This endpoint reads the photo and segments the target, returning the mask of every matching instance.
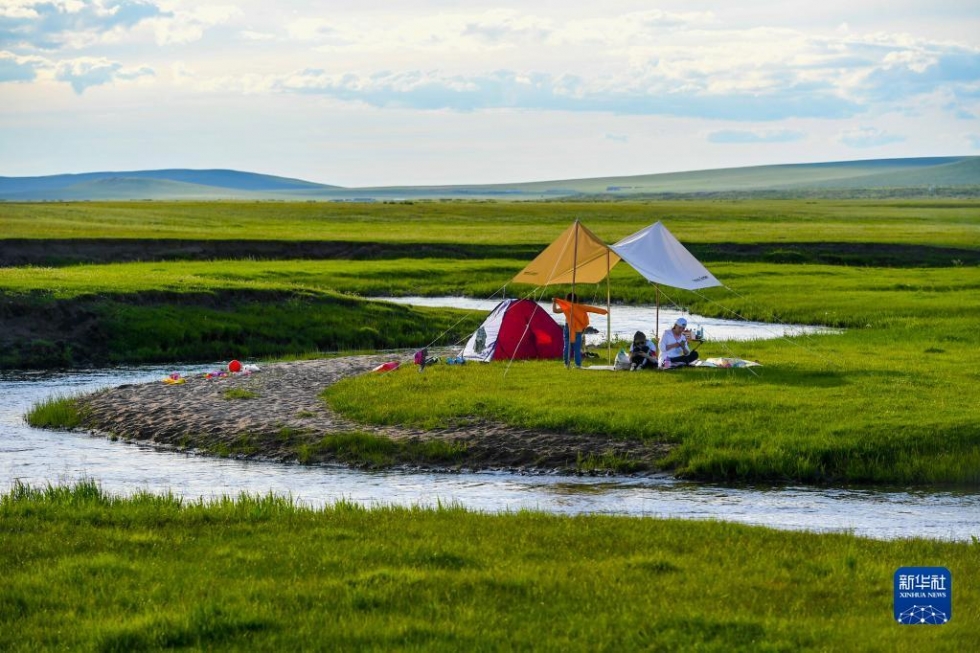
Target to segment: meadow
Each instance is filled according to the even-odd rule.
[[[980,635],[980,588],[969,580],[980,574],[979,544],[920,540],[874,541],[843,534],[784,532],[726,523],[599,516],[560,517],[531,512],[485,515],[454,507],[366,509],[343,501],[321,509],[304,508],[283,497],[250,497],[194,502],[140,493],[128,498],[109,497],[93,483],[39,490],[17,485],[0,498],[0,648],[6,651],[281,650],[828,651],[971,651]],[[945,566],[954,578],[952,619],[943,626],[898,626],[892,616],[893,575],[900,566]]]
[[[0,267],[0,305],[6,366],[32,360],[74,365],[86,359],[114,362],[209,360],[248,355],[293,356],[388,348],[406,359],[421,344],[453,345],[462,341],[483,315],[362,302],[364,296],[461,294],[489,298],[576,217],[609,242],[660,219],[729,287],[694,293],[664,289],[668,301],[702,314],[843,327],[843,334],[742,343],[706,342],[702,354],[744,357],[764,364],[751,370],[689,370],[642,375],[567,370],[558,362],[447,366],[352,378],[328,389],[323,399],[354,420],[433,427],[496,420],[519,426],[663,441],[674,447],[662,466],[679,475],[713,480],[966,486],[980,485],[980,373],[970,359],[980,344],[980,203],[963,201],[778,201],[767,202],[298,204],[222,203],[0,204],[0,234],[10,239],[336,239],[380,244],[365,260],[218,260]],[[919,540],[873,541],[842,534],[791,533],[724,523],[596,516],[560,517],[527,512],[489,516],[458,509],[363,508],[346,502],[313,511],[276,497],[242,497],[197,504],[159,496],[111,497],[92,483],[43,489],[15,487],[0,499],[0,650],[367,650],[964,651],[980,639],[977,539],[967,544]],[[955,578],[954,619],[942,627],[897,627],[892,617],[892,578],[898,566],[947,566]],[[656,290],[622,265],[609,280],[614,303],[651,303]],[[69,396],[40,407],[52,427],[76,419]],[[829,261],[825,252],[849,250],[868,258]],[[387,255],[384,244],[408,243],[416,253]],[[476,243],[464,259],[451,255],[456,242]],[[579,289],[586,297],[605,295],[604,287]],[[444,243],[447,250],[417,247],[412,243]],[[508,297],[534,290],[509,285]],[[731,243],[748,246],[735,258]]]
[[[21,236],[44,237],[41,225],[59,225],[71,236],[110,234],[191,236],[190,226],[200,220],[211,226],[210,236],[309,237],[314,224],[322,227],[321,237],[378,238],[381,245],[410,236],[425,242],[480,236],[496,257],[456,259],[430,256],[352,260],[245,260],[173,261],[0,268],[1,299],[30,320],[43,311],[80,317],[77,342],[35,339],[7,349],[7,364],[47,358],[57,363],[94,358],[101,363],[215,360],[403,348],[406,359],[420,346],[460,346],[482,318],[482,314],[365,302],[363,297],[412,295],[521,296],[551,297],[569,290],[506,284],[527,259],[499,257],[500,249],[542,238],[542,247],[575,217],[613,241],[655,217],[703,245],[729,241],[817,242],[833,233],[834,242],[890,246],[914,241],[927,258],[889,267],[737,260],[711,262],[710,269],[727,286],[696,293],[663,288],[665,301],[707,316],[826,325],[845,329],[844,334],[740,343],[707,342],[702,356],[737,356],[764,364],[752,370],[691,370],[648,378],[571,373],[552,362],[460,368],[434,367],[423,377],[409,372],[349,379],[329,389],[324,398],[336,410],[359,421],[435,428],[491,420],[519,427],[645,439],[674,445],[662,467],[680,475],[703,479],[825,483],[980,484],[980,373],[968,360],[980,343],[980,266],[957,259],[934,265],[935,253],[953,246],[976,252],[980,238],[977,202],[821,202],[786,201],[568,204],[423,203],[419,204],[331,205],[277,203],[37,205],[42,218],[31,232],[18,204],[0,207],[6,223],[24,230]],[[624,264],[614,269],[608,286],[614,303],[654,303],[656,290]],[[580,295],[601,303],[607,286],[578,287]],[[646,395],[654,410],[630,411],[630,398]]]
[[[648,202],[400,202],[384,203],[178,202],[0,203],[0,226],[3,239],[146,239],[328,241],[505,245],[547,245],[574,219],[582,220],[597,235],[611,243],[660,219],[680,241],[694,248],[703,243],[862,243],[924,245],[977,249],[977,200],[794,200],[666,201]]]

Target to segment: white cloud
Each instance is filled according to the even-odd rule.
[[[80,50],[102,44],[113,44],[141,39],[145,29],[150,31],[159,45],[186,43],[199,40],[208,29],[228,22],[240,13],[238,6],[195,3],[185,3],[163,0],[54,0],[50,1],[22,1],[11,5],[4,11],[0,11],[0,45],[18,48],[30,48],[54,51],[65,49]]]
[[[248,30],[243,30],[240,34],[245,40],[252,41],[272,41],[276,39],[276,35],[271,33]]]
[[[478,75],[447,75],[437,71],[380,72],[375,74],[331,73],[321,69],[307,70],[268,79],[267,89],[290,93],[313,94],[380,107],[391,106],[468,111],[501,108],[650,115],[682,115],[735,120],[776,120],[792,116],[823,117],[851,116],[861,108],[820,88],[809,89],[808,93],[792,87],[764,94],[740,92],[711,93],[697,87],[673,86],[657,80],[634,79],[618,84],[609,79],[589,80],[573,75],[554,76],[546,73],[500,70]]]
[[[144,22],[144,26],[151,31],[157,44],[163,46],[185,44],[201,40],[207,31],[217,26],[229,23],[241,13],[235,5],[200,5],[187,8],[181,8]]]
[[[764,143],[786,143],[802,140],[807,136],[803,132],[788,130],[722,130],[708,133],[707,140],[712,143],[729,144]]]
[[[33,80],[37,77],[37,71],[46,66],[46,62],[40,57],[21,57],[9,52],[4,51],[0,51],[0,83],[7,82],[29,82]]]
[[[927,44],[905,35],[837,33],[815,36],[799,30],[761,27],[737,31],[718,25],[712,14],[668,14],[659,11],[563,22],[504,10],[469,16],[464,14],[423,16],[396,24],[366,25],[338,20],[298,21],[290,26],[293,37],[314,41],[318,52],[340,56],[371,52],[384,57],[385,67],[357,69],[315,66],[331,76],[380,77],[415,74],[424,69],[434,94],[450,80],[466,79],[471,89],[485,88],[487,96],[463,101],[465,107],[521,106],[541,109],[540,94],[522,106],[520,92],[503,101],[496,81],[487,81],[503,72],[516,79],[565,80],[561,89],[552,80],[553,96],[582,101],[561,108],[574,111],[616,111],[697,115],[745,120],[775,120],[789,115],[843,117],[866,111],[877,102],[915,102],[914,98],[944,89],[962,94],[980,66],[980,52],[946,44]],[[343,92],[349,100],[423,106],[410,96],[381,98],[378,93],[356,98],[357,92],[378,84],[360,84]],[[461,98],[429,96],[424,105],[453,109]],[[299,86],[311,92],[317,87],[308,80]],[[336,84],[327,84],[320,92],[336,91]],[[294,85],[286,81],[269,87],[290,88]],[[488,69],[490,59],[500,63]]]
[[[26,47],[47,50],[56,50],[64,47],[79,48],[99,41],[102,36],[121,29],[130,29],[143,21],[166,14],[157,4],[144,0],[69,0],[21,1],[8,4],[6,9],[0,13],[0,44],[9,47]]]
[[[535,16],[512,11],[496,10],[468,20],[463,19],[465,23],[460,32],[461,37],[471,37],[488,43],[514,45],[525,43],[538,44],[547,40],[554,30],[551,21]]]
[[[53,120],[37,138],[57,133],[68,143],[79,111],[149,113],[162,95],[175,110],[156,116],[155,126],[163,132],[172,121],[174,139],[184,138],[179,128],[205,107],[220,104],[223,115],[236,114],[257,143],[284,111],[296,121],[292,161],[322,161],[320,154],[300,155],[313,144],[300,135],[331,124],[324,142],[333,145],[355,137],[332,127],[339,117],[366,116],[361,138],[384,140],[362,174],[380,176],[384,159],[395,184],[403,181],[396,160],[422,177],[421,165],[440,166],[453,180],[471,170],[498,178],[512,174],[507,152],[521,151],[528,173],[540,178],[578,176],[591,172],[651,172],[654,166],[716,167],[743,160],[757,166],[787,156],[813,161],[853,157],[857,148],[888,147],[888,156],[927,155],[964,148],[964,121],[980,116],[980,6],[954,0],[924,5],[913,0],[788,3],[765,0],[744,4],[620,1],[607,3],[516,1],[458,3],[430,0],[396,3],[379,0],[284,1],[234,0],[209,4],[194,0],[0,0],[0,161],[21,160],[2,142],[25,142],[12,126],[41,113]],[[450,119],[455,126],[452,143],[434,144],[433,130]],[[468,162],[445,153],[477,151],[481,146],[487,154]],[[46,156],[44,148],[23,147],[27,161]],[[481,141],[489,123],[508,130]],[[214,132],[222,134],[225,126],[214,111]],[[547,140],[535,135],[555,125]],[[405,155],[385,157],[386,147]],[[650,157],[649,152],[670,152],[670,156]],[[270,143],[273,159],[280,143]]]
[[[33,6],[35,2],[12,0],[6,0],[0,3],[0,18],[13,19],[33,19],[37,17],[38,13]]]
[[[73,5],[70,19],[28,22],[24,28],[36,37],[79,47],[93,46],[93,38],[124,43],[151,32],[158,46],[170,47],[198,42],[213,28],[227,24],[241,40],[282,43],[276,51],[245,51],[231,57],[232,42],[224,42],[222,65],[210,61],[197,88],[311,92],[378,106],[410,106],[423,109],[527,108],[694,116],[752,121],[819,116],[831,119],[854,116],[882,103],[915,105],[915,97],[941,92],[957,96],[976,91],[980,74],[980,50],[896,33],[859,34],[852,28],[818,34],[799,28],[764,26],[736,28],[712,12],[672,12],[657,8],[640,12],[545,13],[514,9],[371,14],[338,11],[331,14],[272,12],[276,20],[262,22],[262,29],[233,29],[250,15],[238,6],[140,0],[90,0]],[[8,13],[20,15],[40,11],[53,16],[48,4],[22,2]],[[305,69],[322,70],[312,79]],[[146,64],[124,60],[130,68]]]
[[[854,148],[872,148],[905,141],[906,137],[890,133],[871,127],[862,127],[857,129],[848,130],[840,134],[838,140],[846,146]]]
[[[77,94],[82,94],[87,88],[111,83],[118,80],[129,81],[148,76],[153,76],[154,72],[146,67],[130,69],[117,62],[113,62],[106,59],[84,58],[78,58],[71,60],[66,60],[58,63],[55,72],[55,79],[69,83]]]

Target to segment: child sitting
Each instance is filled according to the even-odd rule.
[[[645,335],[642,331],[637,331],[634,335],[630,353],[630,372],[639,369],[655,370],[658,366],[656,345],[650,340]]]

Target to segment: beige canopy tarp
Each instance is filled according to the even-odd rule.
[[[619,255],[614,252],[591,231],[579,222],[575,221],[529,264],[513,278],[513,282],[531,284],[539,287],[557,284],[598,283],[607,277],[610,270],[621,260]]]
[[[611,360],[611,318],[608,311],[610,302],[608,277],[610,270],[622,259],[601,240],[586,227],[576,220],[527,266],[513,278],[513,282],[530,284],[540,287],[558,284],[571,284],[573,292],[577,283],[594,284],[606,279],[607,285],[607,341],[608,355]]]

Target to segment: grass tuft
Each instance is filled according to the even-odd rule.
[[[72,429],[77,428],[82,423],[84,416],[78,400],[78,395],[55,395],[34,403],[24,417],[27,424],[37,428],[49,428]]]
[[[222,397],[227,400],[245,400],[257,398],[259,395],[254,391],[243,388],[227,388],[222,392]]]

